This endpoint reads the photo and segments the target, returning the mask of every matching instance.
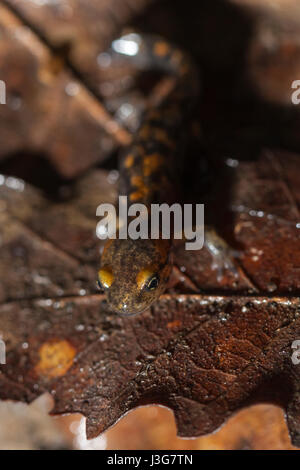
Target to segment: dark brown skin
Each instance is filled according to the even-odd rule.
[[[130,240],[132,239],[120,240],[116,239],[108,243],[101,260],[101,268],[99,272],[99,277],[102,281],[103,286],[107,292],[107,299],[112,309],[116,312],[128,315],[141,312],[148,308],[161,294],[164,290],[166,285],[172,268],[170,248],[171,244],[169,240]]]
[[[133,34],[124,37],[129,39],[129,52],[136,49],[136,55],[125,58],[143,69],[160,69],[176,78],[176,85],[166,101],[157,108],[149,111],[145,116],[132,145],[120,159],[120,195],[128,195],[128,203],[144,203],[148,209],[152,203],[171,203],[178,199],[178,171],[181,158],[179,151],[182,131],[186,126],[185,122],[198,93],[198,78],[195,68],[185,54],[160,38]],[[98,279],[99,286],[106,292],[108,302],[114,312],[127,315],[139,313],[148,308],[165,290],[172,267],[171,252],[172,240],[148,240],[115,239],[107,242],[102,255]],[[114,42],[118,51],[127,47],[126,39],[121,38]]]

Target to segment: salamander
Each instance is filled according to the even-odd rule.
[[[186,127],[187,120],[197,99],[199,91],[199,78],[197,69],[187,54],[159,37],[131,33],[113,41],[112,54],[124,56],[137,67],[147,71],[157,69],[174,77],[175,85],[165,100],[158,106],[146,112],[132,144],[120,158],[120,171],[119,194],[128,196],[128,203],[143,203],[147,208],[153,203],[172,203],[178,200],[178,177],[182,160],[181,136]],[[140,313],[156,301],[165,289],[172,269],[172,239],[166,240],[161,238],[157,240],[149,239],[111,239],[107,241],[102,254],[98,278],[99,287],[106,292],[108,302],[113,311],[125,315]]]

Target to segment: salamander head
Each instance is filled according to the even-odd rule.
[[[99,287],[103,288],[106,294],[109,305],[113,311],[120,314],[129,315],[140,313],[149,307],[162,293],[165,289],[171,271],[170,256],[170,244],[168,240],[153,240],[149,239],[145,240],[140,239],[136,240],[126,239],[127,240],[114,239],[107,242],[102,255],[100,269],[98,273],[98,281]]]

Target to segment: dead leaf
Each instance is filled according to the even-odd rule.
[[[294,444],[299,445],[299,421],[298,406],[299,368],[291,362],[292,342],[300,337],[299,300],[293,293],[299,288],[299,260],[296,200],[291,198],[293,187],[292,181],[285,182],[296,157],[288,154],[275,154],[267,151],[255,162],[242,162],[222,174],[231,179],[231,237],[243,251],[238,262],[239,278],[226,277],[224,282],[218,284],[207,253],[203,250],[195,254],[179,251],[175,259],[178,266],[185,266],[184,279],[179,278],[169,295],[165,295],[147,312],[133,318],[122,318],[108,312],[104,296],[94,294],[99,244],[92,234],[97,222],[90,205],[101,203],[101,191],[95,191],[96,176],[102,183],[102,198],[107,196],[109,184],[103,171],[90,175],[77,191],[77,198],[61,205],[47,202],[34,190],[26,187],[23,191],[9,188],[7,182],[1,186],[1,198],[6,207],[2,212],[5,222],[2,226],[2,251],[8,257],[5,270],[12,275],[12,267],[18,258],[24,263],[22,277],[19,266],[15,268],[16,283],[9,276],[1,277],[2,293],[10,292],[9,301],[1,305],[1,333],[7,345],[7,364],[1,367],[1,397],[30,401],[44,391],[50,391],[55,399],[54,413],[79,412],[87,416],[87,433],[90,438],[103,431],[129,410],[141,404],[160,403],[174,409],[179,436],[195,436],[214,431],[236,410],[249,404],[264,401],[279,403],[287,410],[288,423]],[[271,212],[269,199],[261,188],[267,188],[277,196]],[[190,282],[199,287],[198,292],[186,294]],[[284,159],[285,172],[279,171],[278,163]],[[282,251],[273,252],[272,247],[275,241]],[[276,287],[268,288],[276,273]],[[28,283],[28,276],[36,273],[37,278]],[[30,263],[25,261],[28,250]],[[112,187],[111,193],[112,201],[115,194]],[[253,272],[254,262],[258,267]]]
[[[170,16],[170,37],[180,30],[204,66],[207,87],[195,118],[202,123],[212,162],[208,164],[197,144],[190,168],[192,172],[185,185],[197,202],[206,202],[206,213],[220,233],[239,254],[233,261],[239,274],[236,278],[228,271],[220,282],[213,267],[211,255],[204,249],[194,254],[176,246],[173,283],[168,292],[148,311],[136,317],[122,318],[109,312],[104,297],[97,293],[95,281],[101,246],[95,235],[97,206],[102,202],[114,202],[116,195],[115,179],[103,170],[94,170],[68,188],[72,193],[63,201],[52,200],[20,179],[0,175],[0,334],[5,342],[7,364],[0,366],[0,398],[30,402],[45,391],[50,392],[55,400],[54,413],[81,413],[87,417],[87,435],[92,437],[107,429],[125,413],[138,405],[156,403],[166,405],[174,411],[179,435],[185,437],[202,435],[213,431],[240,408],[261,402],[276,403],[284,408],[293,444],[300,446],[299,366],[292,362],[292,343],[300,338],[299,301],[300,280],[299,219],[299,146],[297,113],[266,106],[252,102],[253,95],[243,85],[241,70],[249,49],[243,34],[250,25],[249,19],[230,3],[218,4],[218,12],[202,31],[197,22],[206,20],[212,2],[200,2],[207,15]],[[66,19],[57,20],[55,8],[46,5],[35,10],[27,1],[6,1],[14,11],[2,6],[0,25],[4,39],[0,57],[9,87],[9,109],[2,109],[3,159],[25,147],[31,151],[44,152],[61,175],[71,178],[103,159],[118,145],[130,141],[130,136],[107,111],[91,88],[97,75],[94,64],[82,61],[86,48],[96,40],[90,28],[83,41],[78,40],[86,29],[81,23],[82,11],[74,0],[74,19],[66,37],[67,44],[76,35],[67,63],[54,50],[61,37],[51,26],[54,21],[65,27]],[[218,71],[223,71],[231,85],[224,100],[224,87],[216,86]],[[243,37],[242,43],[223,36],[228,21],[238,25],[232,38]],[[294,154],[281,150],[260,150],[287,142],[296,149]],[[177,21],[188,22],[193,18],[193,28],[175,28]],[[105,39],[99,47],[91,47],[91,58],[103,50]],[[49,24],[43,29],[41,20],[46,11],[50,13]],[[163,14],[156,28],[166,27]],[[200,36],[213,38],[206,47]],[[56,58],[64,61],[58,75]],[[176,12],[186,6],[176,1]],[[169,12],[168,7],[158,6],[162,12]],[[21,95],[20,84],[28,84]],[[93,13],[90,6],[86,11],[87,17]],[[291,130],[281,125],[291,122]],[[124,6],[126,22],[130,15]],[[77,71],[87,75],[80,80]]]

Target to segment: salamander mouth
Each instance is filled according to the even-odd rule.
[[[109,302],[108,303],[111,311],[116,314],[123,317],[129,317],[134,316],[140,314],[148,309],[149,309],[150,305],[145,305],[138,307],[133,307],[135,306],[125,304],[121,307]]]
[[[139,310],[133,312],[129,312],[119,311],[114,310],[114,313],[118,315],[118,316],[125,317],[133,317],[142,313],[147,310],[147,306],[145,309]]]

